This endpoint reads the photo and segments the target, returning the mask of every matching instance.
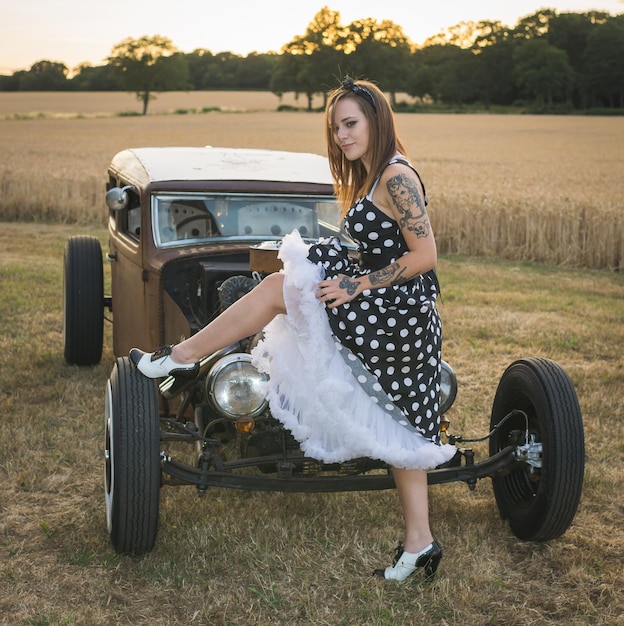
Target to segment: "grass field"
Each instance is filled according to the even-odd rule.
[[[621,206],[624,195],[624,118],[561,116],[399,114],[396,123],[424,180],[431,197],[430,213],[441,252],[539,262],[561,266],[622,270],[624,263],[624,223]],[[106,169],[113,155],[123,148],[150,145],[223,145],[325,153],[321,113],[275,112],[279,100],[270,93],[193,93],[161,94],[154,103],[154,114],[143,117],[115,117],[115,113],[130,110],[134,98],[128,94],[0,94],[0,154],[0,219],[91,224],[104,224],[106,216],[102,195]],[[218,112],[187,115],[163,113],[203,108],[220,108]],[[36,112],[48,112],[38,119]]]
[[[65,365],[62,356],[62,255],[67,236],[90,233],[106,244],[106,232],[97,226],[3,223],[0,232],[0,389],[0,624],[9,626],[172,625],[385,625],[421,624],[481,626],[624,625],[623,569],[624,410],[623,406],[624,282],[621,274],[449,256],[441,257],[439,270],[444,296],[440,307],[445,329],[444,355],[457,371],[461,390],[451,414],[452,432],[473,436],[485,433],[496,384],[510,361],[527,356],[544,356],[560,361],[574,381],[583,412],[586,435],[586,478],[580,509],[566,535],[545,545],[518,541],[498,515],[489,479],[480,482],[473,493],[463,484],[438,485],[430,489],[432,527],[445,552],[435,583],[386,584],[371,577],[372,568],[386,564],[403,528],[395,492],[336,494],[266,494],[213,489],[201,500],[192,488],[166,488],[162,495],[159,535],[155,551],[141,558],[116,557],[106,535],[103,490],[103,392],[113,361],[108,325],[102,364],[85,369]]]

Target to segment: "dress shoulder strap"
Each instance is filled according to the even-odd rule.
[[[409,167],[414,171],[418,178],[422,187],[424,196],[425,206],[428,204],[428,198],[425,186],[418,172],[405,156],[397,154],[382,168],[372,185],[370,190],[366,197],[370,201],[372,201],[372,197],[383,173],[388,166],[397,163],[401,163]]]

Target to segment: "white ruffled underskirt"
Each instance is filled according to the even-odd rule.
[[[390,417],[362,388],[345,362],[331,331],[324,306],[315,295],[323,270],[307,259],[308,245],[303,242],[298,232],[294,231],[283,239],[279,254],[284,266],[284,293],[287,315],[278,315],[264,330],[264,339],[251,351],[254,365],[269,376],[267,395],[273,416],[280,420],[299,442],[304,453],[308,456],[326,463],[342,462],[356,458],[365,457],[381,460],[396,468],[417,469],[430,469],[449,461],[457,450],[449,444],[438,445],[425,438],[411,426]]]

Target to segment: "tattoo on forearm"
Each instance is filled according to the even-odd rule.
[[[430,224],[427,215],[423,197],[418,187],[412,179],[404,174],[399,174],[389,179],[387,183],[387,189],[396,209],[401,215],[399,222],[399,226],[413,232],[419,238],[424,238],[428,236],[430,232]]]
[[[403,276],[406,268],[395,262],[394,264],[376,271],[369,274],[369,278],[371,285],[375,285],[384,284],[389,282],[393,285],[402,283],[406,280]]]
[[[348,295],[351,296],[355,294],[357,290],[357,288],[360,283],[359,281],[355,281],[344,275],[339,284],[340,289],[346,289]]]

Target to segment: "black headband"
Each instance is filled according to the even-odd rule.
[[[367,88],[356,84],[352,78],[347,76],[342,83],[342,88],[347,91],[350,91],[359,96],[364,98],[370,103],[374,110],[376,110],[376,106],[374,97],[371,91]]]

